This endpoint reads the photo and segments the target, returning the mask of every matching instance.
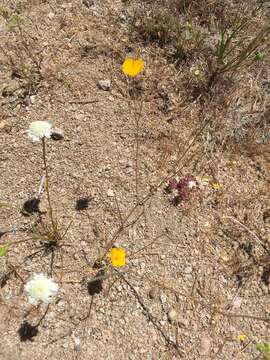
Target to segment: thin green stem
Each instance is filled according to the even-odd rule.
[[[241,66],[257,49],[263,42],[265,37],[270,34],[270,26],[269,24],[261,29],[254,38],[250,41],[248,45],[243,48],[239,53],[232,58],[233,59],[228,60],[229,55],[236,49],[239,43],[231,47],[232,40],[236,37],[239,32],[243,30],[247,23],[245,21],[237,27],[229,37],[225,41],[225,33],[223,30],[221,33],[221,38],[218,49],[217,53],[218,59],[218,65],[210,77],[208,84],[208,89],[213,84],[217,77],[224,73],[235,70]]]
[[[196,140],[211,121],[210,117],[198,130],[195,134],[191,141],[187,145],[183,153],[178,156],[177,164],[174,169],[168,175],[161,179],[159,183],[152,187],[148,194],[145,195],[140,201],[135,204],[123,219],[121,226],[116,230],[112,237],[107,244],[105,248],[104,254],[101,259],[102,261],[112,245],[127,226],[126,224],[138,208],[142,206],[147,203],[163,184],[173,177],[177,175],[181,172],[185,165],[191,162],[194,156],[194,153],[185,161],[183,161],[187,154],[194,144]],[[181,166],[182,160],[183,162]]]
[[[130,80],[129,78],[128,81],[128,93],[130,98],[134,105],[133,109],[134,113],[135,123],[136,128],[135,129],[135,183],[136,199],[138,203],[139,201],[139,150],[140,144],[139,140],[140,120],[142,114],[143,104],[143,100],[141,100],[137,114],[137,110],[135,94],[136,89],[135,88],[135,84],[134,79]]]
[[[135,167],[136,166],[135,172],[136,171],[135,177],[136,175],[136,197],[138,202],[139,200],[139,149],[140,145],[139,138],[139,127],[140,123],[139,122],[141,117],[143,105],[143,101],[141,100],[138,116],[135,111],[136,123],[136,161]]]
[[[27,238],[29,239],[25,239],[11,242],[7,242],[6,244],[8,247],[22,243],[29,241],[36,240],[33,238]],[[3,245],[5,245],[4,243]]]
[[[49,187],[49,179],[47,162],[46,157],[46,145],[44,137],[42,140],[43,150],[43,160],[45,171],[46,181],[45,186],[47,198],[48,203],[49,207],[49,216],[51,221],[52,227],[55,233],[57,232],[56,225],[55,221],[54,220],[53,211],[51,203]]]

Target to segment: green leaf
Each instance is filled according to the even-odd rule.
[[[8,251],[8,245],[7,244],[5,245],[0,246],[0,257],[2,257],[6,255]]]
[[[3,208],[8,206],[6,203],[2,202],[0,202],[0,208]]]
[[[8,9],[3,6],[0,6],[0,16],[2,16],[6,21],[9,17],[9,13]]]
[[[16,26],[22,22],[23,22],[24,18],[21,16],[17,14],[12,14],[7,23],[8,28],[9,30],[13,30]]]
[[[258,351],[263,352],[264,348],[264,346],[261,342],[257,342],[259,343],[256,343],[256,348]]]
[[[270,343],[268,342],[257,342],[256,345],[256,349],[262,353],[266,355],[270,355]]]
[[[263,60],[264,56],[264,54],[258,51],[258,52],[255,53],[254,60],[260,61],[258,60]]]

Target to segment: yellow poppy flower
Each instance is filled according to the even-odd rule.
[[[220,255],[220,258],[225,262],[229,262],[230,259],[226,253],[222,252]]]
[[[216,182],[213,182],[211,185],[214,190],[219,190],[221,187],[220,183]]]
[[[126,58],[123,64],[122,65],[122,69],[123,73],[130,77],[135,77],[144,70],[144,61],[141,59]]]
[[[248,337],[244,334],[240,334],[237,336],[237,340],[241,342],[246,341],[244,340]]]
[[[123,248],[112,248],[110,252],[110,257],[112,265],[112,266],[117,267],[121,267],[125,266],[125,260],[126,256],[125,251]]]

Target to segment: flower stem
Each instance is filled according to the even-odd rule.
[[[51,203],[49,187],[49,179],[47,162],[46,157],[46,149],[45,138],[42,138],[43,152],[43,161],[45,170],[45,174],[46,178],[45,186],[49,208],[49,214],[51,222],[54,232],[56,232],[56,226],[53,215],[53,211]]]
[[[130,80],[128,83],[128,93],[134,106],[134,110],[135,126],[135,180],[136,186],[135,184],[136,198],[137,202],[139,202],[139,152],[140,144],[139,140],[140,126],[140,120],[142,115],[143,103],[143,99],[141,99],[138,110],[136,104],[136,98],[135,93],[136,89],[134,79],[130,85]]]
[[[139,203],[139,149],[140,145],[139,140],[139,129],[140,131],[139,124],[140,126],[139,122],[142,114],[143,102],[142,100],[140,104],[139,112],[137,115],[135,112],[136,122],[136,161],[135,159],[136,163],[135,165],[136,167],[135,173],[136,172],[135,176],[136,178],[136,194],[137,200]]]

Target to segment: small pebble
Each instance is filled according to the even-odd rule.
[[[193,270],[192,267],[189,266],[185,268],[185,273],[188,274],[192,273]]]
[[[63,346],[63,348],[67,349],[69,346],[68,342],[64,342],[62,346]]]
[[[31,105],[32,103],[33,105],[36,101],[36,96],[35,95],[31,95],[30,98]]]
[[[107,195],[110,197],[114,197],[114,191],[111,189],[110,189],[107,191]]]
[[[168,320],[171,322],[175,322],[178,318],[178,314],[176,310],[175,309],[171,309],[168,313]]]
[[[177,320],[179,325],[183,327],[188,327],[189,323],[188,319],[186,319],[182,317],[178,316],[178,319]]]
[[[3,25],[1,23],[0,28],[0,33],[6,33],[7,32],[7,28]]]
[[[57,303],[58,306],[63,307],[65,306],[65,301],[62,299],[60,299]]]
[[[120,14],[120,17],[119,17],[122,22],[126,22],[127,20],[127,16],[124,14]]]
[[[101,89],[105,91],[109,91],[111,88],[111,81],[108,79],[104,80],[102,80],[98,81],[98,87]]]
[[[0,122],[0,130],[5,129],[7,126],[7,121],[4,120]]]
[[[48,15],[48,17],[51,21],[55,16],[56,15],[52,12],[51,11]]]
[[[61,140],[64,138],[64,135],[62,130],[58,128],[53,128],[52,131],[51,138],[56,141]]]
[[[154,287],[150,289],[149,294],[150,299],[156,299],[158,296],[159,291],[157,287]]]
[[[160,300],[162,304],[165,304],[167,300],[167,298],[166,294],[162,293],[160,296]]]
[[[74,347],[76,351],[79,351],[80,349],[80,345],[81,343],[80,338],[76,337],[73,333],[72,337],[74,342]]]
[[[234,310],[237,309],[239,309],[241,306],[242,302],[242,298],[237,296],[233,299],[232,304],[232,306]]]

